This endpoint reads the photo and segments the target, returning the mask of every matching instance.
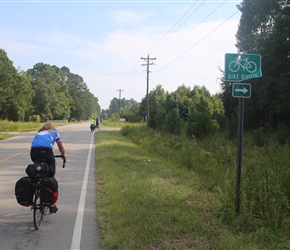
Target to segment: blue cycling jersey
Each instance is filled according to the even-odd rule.
[[[34,148],[48,148],[53,149],[53,146],[55,142],[57,142],[61,141],[59,134],[56,130],[47,130],[37,133],[34,139],[31,144],[31,147]]]

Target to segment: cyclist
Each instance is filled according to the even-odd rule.
[[[96,123],[96,128],[100,129],[99,128],[99,123],[100,121],[98,116],[96,119],[95,125]]]
[[[51,166],[52,170],[52,173],[50,177],[53,177],[55,172],[56,167],[56,163],[53,152],[53,147],[55,142],[56,142],[61,155],[64,160],[68,159],[65,153],[65,150],[58,132],[50,121],[48,121],[39,129],[37,134],[35,136],[31,144],[31,148],[30,155],[31,159],[34,163],[38,161],[37,160],[41,159],[45,159],[47,164]],[[58,210],[58,208],[54,205],[50,207],[50,212],[55,214]]]
[[[95,128],[95,118],[92,118],[90,128],[92,130],[96,129]]]

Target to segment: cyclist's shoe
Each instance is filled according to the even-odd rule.
[[[55,213],[59,210],[58,209],[56,205],[53,205],[49,207],[50,214]]]

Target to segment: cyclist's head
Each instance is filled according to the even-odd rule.
[[[55,130],[55,128],[51,122],[49,121],[48,121],[37,131],[40,132],[46,130]]]

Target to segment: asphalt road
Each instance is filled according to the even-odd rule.
[[[56,214],[46,215],[42,224],[40,230],[35,230],[33,223],[33,213],[29,208],[21,206],[17,203],[14,191],[16,182],[20,177],[25,176],[25,169],[27,165],[31,163],[29,152],[30,144],[36,132],[20,133],[16,137],[6,140],[0,141],[0,250],[13,249],[42,249],[56,250],[65,249],[80,249],[95,250],[100,249],[99,244],[99,234],[97,224],[95,178],[94,162],[95,156],[95,144],[93,134],[89,129],[89,123],[81,123],[83,124],[70,125],[58,128],[59,132],[67,153],[68,159],[65,169],[62,168],[62,162],[61,158],[56,158],[57,162],[56,178],[59,184],[59,196],[57,204],[59,210]],[[54,150],[54,154],[59,154],[56,144]]]

